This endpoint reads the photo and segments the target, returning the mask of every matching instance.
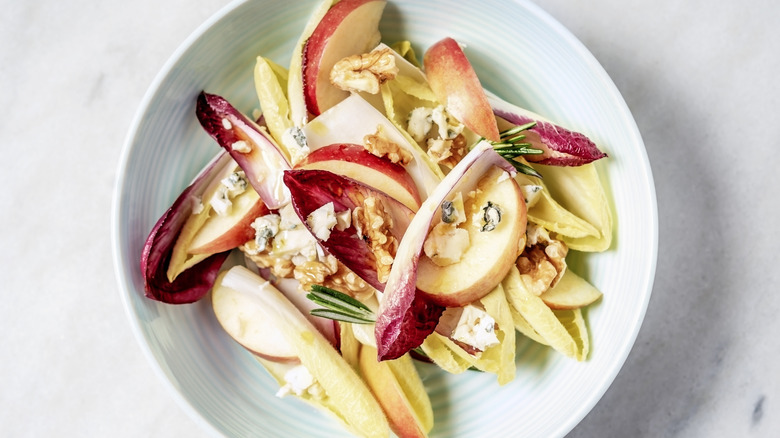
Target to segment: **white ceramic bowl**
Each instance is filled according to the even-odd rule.
[[[486,88],[509,100],[592,137],[611,157],[599,165],[616,215],[614,247],[606,253],[575,257],[574,263],[605,295],[585,313],[591,331],[592,353],[587,363],[577,363],[527,340],[518,341],[518,376],[512,383],[500,388],[492,375],[469,372],[453,377],[426,365],[420,367],[435,410],[434,437],[528,436],[552,437],[565,435],[592,409],[614,379],[630,351],[642,322],[651,292],[657,254],[657,213],[653,182],[642,140],[627,106],[612,81],[586,48],[556,21],[530,2],[498,0],[454,3],[450,0],[392,0],[386,9],[381,28],[385,42],[410,38],[419,52],[447,35],[467,45],[467,53]],[[259,365],[221,331],[207,302],[180,306],[165,305],[144,298],[139,262],[142,245],[155,221],[219,148],[201,129],[194,115],[195,97],[202,90],[222,95],[247,114],[257,106],[251,73],[257,55],[268,56],[284,66],[315,1],[235,1],[200,27],[169,60],[146,95],[131,128],[119,166],[113,215],[114,258],[121,292],[133,330],[156,371],[182,405],[207,430],[223,436],[343,436],[344,431],[337,422],[293,398],[275,398],[276,384]]]

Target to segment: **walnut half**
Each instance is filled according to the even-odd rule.
[[[563,275],[567,267],[565,258],[568,252],[568,248],[563,242],[550,237],[549,233],[542,227],[529,223],[526,235],[526,248],[518,258],[516,263],[523,282],[530,291],[538,296],[556,285]]]
[[[364,92],[375,94],[379,93],[381,85],[387,81],[395,78],[399,71],[395,63],[395,58],[391,49],[385,48],[363,54],[346,57],[336,63],[330,73],[330,80],[333,85],[345,91]]]

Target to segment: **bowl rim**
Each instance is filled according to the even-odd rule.
[[[114,270],[116,274],[125,315],[130,322],[131,330],[136,341],[156,377],[161,381],[178,406],[195,422],[200,429],[215,437],[223,436],[214,425],[206,420],[165,373],[162,366],[155,356],[142,331],[140,320],[133,308],[131,294],[138,292],[129,288],[130,280],[125,269],[129,266],[139,265],[138,261],[130,262],[124,257],[120,229],[120,224],[123,212],[120,200],[125,187],[125,179],[130,158],[137,133],[154,97],[161,92],[161,85],[174,69],[176,65],[197,40],[202,37],[218,22],[249,0],[231,0],[229,4],[224,5],[196,27],[176,48],[160,68],[147,88],[134,115],[122,145],[113,192],[111,222],[111,236]]]

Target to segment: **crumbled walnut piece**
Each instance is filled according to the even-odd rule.
[[[295,266],[293,273],[294,278],[299,281],[302,289],[307,291],[310,290],[312,284],[323,284],[328,277],[334,274],[338,271],[338,260],[328,253],[324,261],[314,260],[307,261],[299,265]]]
[[[399,163],[406,166],[413,158],[410,152],[402,148],[396,143],[388,139],[384,134],[384,130],[382,126],[378,124],[376,133],[364,136],[364,146],[367,151],[378,157],[385,157],[394,163]]]
[[[333,85],[343,90],[356,92],[363,91],[372,94],[379,94],[380,86],[387,81],[394,79],[398,72],[394,56],[389,48],[372,51],[368,53],[346,57],[335,64],[330,73],[330,80]]]
[[[336,272],[327,277],[322,284],[323,286],[338,290],[364,302],[374,295],[375,289],[341,263],[339,262]]]
[[[565,258],[568,252],[568,248],[563,242],[550,237],[549,233],[542,227],[528,223],[526,235],[526,246],[516,263],[522,279],[526,287],[536,295],[540,295],[550,288],[555,286],[563,275],[566,269],[566,262]]]
[[[368,242],[376,259],[377,275],[380,282],[385,282],[388,278],[398,244],[396,239],[390,232],[393,225],[392,219],[386,212],[381,200],[373,196],[365,197],[365,199],[361,206],[353,209],[352,222],[358,231],[359,237]]]
[[[250,241],[245,244],[238,247],[245,255],[248,258],[260,268],[266,268],[270,269],[272,275],[278,278],[292,278],[295,266],[291,259],[287,258],[283,258],[271,255],[266,252],[257,252],[256,248],[252,249],[251,246],[256,244],[254,241]]]
[[[453,139],[429,139],[427,142],[428,148],[427,153],[434,161],[451,169],[468,153],[467,143],[465,138],[461,133]]]

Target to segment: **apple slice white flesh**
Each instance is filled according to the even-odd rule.
[[[226,332],[237,342],[252,353],[271,361],[282,362],[299,362],[298,354],[294,346],[287,339],[285,332],[285,319],[293,318],[292,312],[298,312],[270,282],[255,280],[255,275],[241,266],[237,266],[219,276],[212,289],[212,303],[216,318]],[[273,301],[275,305],[270,305],[268,301]]]
[[[425,72],[430,86],[439,101],[444,105],[448,112],[467,127],[476,133],[492,141],[499,141],[500,137],[496,121],[490,104],[475,71],[458,43],[453,38],[444,38],[430,47],[424,55],[423,63]]]
[[[331,411],[357,435],[374,437],[387,436],[388,423],[380,406],[367,387],[354,370],[322,335],[284,295],[269,283],[243,266],[235,266],[220,276],[214,287],[214,309],[218,319],[228,333],[242,345],[262,358],[275,357],[285,360],[290,359],[300,361],[325,392],[321,405]],[[264,326],[262,331],[248,330],[255,325]],[[233,300],[236,296],[243,305],[237,305]]]
[[[348,56],[365,53],[375,47],[380,41],[378,25],[386,4],[386,0],[341,0],[330,8],[325,14],[306,42],[303,49],[302,68],[302,82],[307,111],[316,116],[347,97],[349,93],[330,84],[330,72],[335,63]]]
[[[212,211],[208,200],[212,199],[222,185],[221,181],[240,168],[233,159],[224,161],[221,168],[214,170],[212,174],[208,176],[210,180],[204,191],[190,200],[191,205],[197,202],[203,203],[203,209],[198,213],[189,215],[184,223],[173,247],[167,270],[167,276],[171,282],[181,273],[208,257],[209,253],[199,253],[195,254],[190,252],[192,240],[207,221]]]
[[[418,267],[417,288],[429,296],[432,301],[450,307],[461,306],[481,298],[492,290],[502,280],[521,252],[520,243],[526,227],[526,207],[520,188],[513,178],[507,178],[504,169],[493,167],[480,178],[474,198],[467,200],[467,193],[462,193],[466,204],[466,222],[460,226],[468,231],[470,244],[458,262],[444,266],[439,266],[426,256],[421,257]],[[482,231],[481,211],[489,201],[500,210],[500,221],[492,231]]]
[[[229,213],[224,215],[219,215],[213,212],[194,236],[189,244],[188,253],[193,254],[211,254],[231,250],[254,238],[255,230],[250,226],[256,218],[270,213],[268,209],[254,189],[249,188],[232,200],[232,207]]]
[[[417,211],[421,203],[420,196],[414,181],[402,165],[390,161],[376,156],[367,151],[362,145],[350,144],[334,144],[313,151],[302,161],[295,168],[326,170],[358,181],[385,193],[403,204],[413,211]]]
[[[310,311],[319,307],[314,302],[306,298],[306,292],[301,290],[300,284],[297,280],[290,278],[283,278],[276,281],[276,287],[319,331],[333,346],[338,348],[339,344],[339,325],[337,321],[317,316],[311,314]]]
[[[301,128],[308,122],[308,114],[304,94],[302,67],[304,48],[307,41],[329,9],[338,0],[323,0],[312,13],[297,42],[292,54],[288,71],[287,94],[290,112],[290,118],[294,126]]]
[[[420,149],[411,144],[398,128],[379,111],[359,95],[353,94],[309,122],[303,129],[307,139],[308,146],[314,151],[319,148],[338,143],[345,143],[364,144],[364,136],[375,134],[379,129],[384,137],[409,153],[414,158],[404,167],[415,182],[418,192],[423,199],[427,197],[442,180],[432,169],[428,156]]]
[[[582,308],[589,305],[601,298],[602,293],[587,281],[576,274],[568,268],[557,284],[540,295],[541,300],[552,309],[561,310]]]

